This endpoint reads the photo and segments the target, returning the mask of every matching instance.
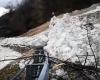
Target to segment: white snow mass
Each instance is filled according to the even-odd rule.
[[[49,52],[50,56],[58,58],[64,60],[66,60],[70,58],[71,61],[76,61],[78,60],[77,55],[81,56],[82,55],[86,55],[87,52],[89,55],[93,55],[93,54],[90,48],[89,43],[87,36],[87,30],[83,28],[86,27],[81,25],[87,24],[86,23],[87,21],[85,16],[83,19],[84,20],[80,20],[78,15],[76,16],[70,16],[70,14],[66,13],[68,14],[63,14],[65,15],[61,18],[59,18],[53,17],[51,20],[48,33],[48,39],[47,46],[44,47],[44,49],[45,49]],[[90,30],[89,31],[89,35],[91,39],[92,47],[97,58],[98,57],[100,56],[99,52],[100,54],[100,24],[96,24],[95,22],[94,27],[94,29]],[[95,11],[94,9],[93,12],[100,10],[98,6]],[[94,61],[94,58],[89,58],[90,61]]]
[[[9,12],[9,9],[6,9],[2,7],[0,7],[0,17],[5,14]]]
[[[21,55],[21,54],[15,51],[14,51],[9,48],[5,48],[0,46],[0,60],[10,59],[14,59],[22,56]],[[0,62],[0,69],[2,69],[12,62],[12,60],[10,61],[6,61]]]

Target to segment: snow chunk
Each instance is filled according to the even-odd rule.
[[[63,69],[60,69],[56,70],[56,75],[61,76],[61,77],[65,75],[65,71]]]
[[[58,58],[62,60],[66,60],[69,59],[74,62],[78,60],[79,59],[75,56],[78,55],[84,55],[85,53],[85,56],[87,52],[91,55],[92,53],[90,48],[88,44],[87,33],[87,31],[83,28],[86,26],[81,26],[87,23],[86,22],[86,18],[83,19],[83,21],[79,19],[79,15],[74,16],[70,16],[67,12],[62,18],[58,18],[54,16],[51,20],[50,22],[49,29],[37,35],[30,37],[20,37],[14,38],[16,37],[11,38],[7,38],[3,40],[1,40],[0,45],[12,45],[17,44],[21,46],[23,45],[38,46],[44,46],[44,48],[50,55],[50,56]],[[90,36],[92,44],[93,44],[92,47],[96,55],[96,56],[100,56],[99,54],[100,52],[100,24],[95,24],[94,27],[94,29],[90,31],[89,32],[91,36]],[[90,11],[92,12],[87,12],[89,13],[97,11],[100,11],[100,7],[95,8],[97,9]],[[93,61],[95,60],[90,60],[94,58],[89,58],[89,60]],[[87,14],[86,12],[85,14]]]
[[[33,63],[33,59],[32,61],[29,60],[25,61],[27,60],[21,60],[19,64],[19,66],[21,69],[24,68],[26,64],[31,64]],[[30,62],[31,63],[29,63],[29,62]]]
[[[79,52],[78,52],[78,48],[77,44],[81,44],[82,43],[81,38],[83,38],[83,36],[82,36],[84,33],[79,34],[80,31],[81,33],[80,25],[75,22],[79,22],[79,21],[78,17],[71,17],[67,14],[68,15],[63,15],[65,16],[61,19],[56,19],[56,22],[54,19],[55,25],[52,25],[53,21],[51,21],[50,27],[53,27],[51,28],[50,29],[48,35],[49,40],[47,44],[49,44],[45,47],[43,48],[45,49],[49,52],[51,56],[61,58],[65,60],[66,59],[71,57],[71,56],[76,54],[77,53],[81,53]]]
[[[68,13],[64,15],[63,18],[59,18],[61,19],[53,17],[51,20],[49,27],[48,34],[48,39],[47,46],[44,47],[44,48],[50,55],[50,56],[58,58],[62,60],[66,60],[70,58],[71,61],[76,61],[79,59],[75,56],[78,55],[84,55],[88,52],[90,54],[92,54],[91,50],[88,44],[87,33],[87,31],[83,28],[81,27],[83,22],[81,21],[80,20],[78,16],[70,16]],[[94,29],[90,31],[91,39],[93,43],[93,46],[92,46],[96,55],[97,57],[100,52],[99,47],[100,49],[99,45],[100,46],[98,43],[100,43],[100,29],[96,24],[94,25],[95,27]],[[93,60],[92,60],[89,58],[91,61],[95,61]]]

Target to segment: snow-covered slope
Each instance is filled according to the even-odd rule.
[[[4,7],[0,7],[0,17],[5,14],[9,12],[9,9],[5,9]]]
[[[0,0],[0,7],[4,7],[8,6],[15,7],[20,4],[23,0]]]
[[[29,37],[18,37],[8,38],[1,40],[0,45],[13,45],[26,46],[34,46],[32,47],[37,46],[45,46],[47,42],[47,40],[48,40],[46,35],[47,33],[47,31],[43,32],[42,33],[35,36]]]
[[[86,26],[84,26],[87,22],[87,18],[88,20],[88,22],[93,23],[93,26],[89,26],[88,27],[88,33],[90,41],[92,45],[92,48],[97,58],[98,57],[100,56],[100,23],[96,23],[99,22],[100,22],[100,17],[99,15],[100,13],[96,13],[100,11],[100,7],[99,6],[94,9],[78,15],[72,16],[71,17],[69,13],[63,14],[65,15],[61,18],[58,18],[54,16],[51,20],[50,22],[49,29],[41,33],[31,37],[21,37],[7,38],[0,41],[0,45],[14,45],[16,44],[21,46],[25,45],[36,46],[44,46],[44,48],[50,55],[51,56],[64,60],[66,60],[70,58],[71,61],[75,61],[79,59],[77,57],[76,55],[80,56],[85,54],[86,55],[87,53],[91,55],[93,54],[89,45],[89,39],[88,41]],[[89,60],[93,62],[94,60],[94,58],[93,57],[89,57]],[[92,29],[90,28],[92,27]],[[92,14],[94,15],[91,15]]]
[[[84,54],[86,55],[87,51],[90,55],[94,55],[93,54],[90,48],[88,39],[87,34],[87,30],[83,28],[87,27],[85,26],[81,26],[87,23],[87,18],[88,20],[88,22],[93,23],[93,27],[95,27],[91,30],[90,28],[89,32],[89,36],[91,40],[92,47],[96,56],[100,56],[100,24],[95,22],[98,22],[100,18],[100,16],[98,16],[100,13],[98,15],[95,13],[100,11],[100,7],[98,6],[97,5],[96,9],[92,10],[86,12],[81,14],[82,15],[70,16],[70,14],[64,14],[64,16],[63,17],[59,19],[60,18],[53,17],[51,20],[50,26],[48,27],[50,27],[48,33],[49,31],[48,36],[48,41],[47,46],[44,47],[44,49],[46,49],[49,53],[51,56],[56,57],[63,60],[66,60],[70,58],[73,62],[74,61],[78,59],[76,55],[84,55]],[[93,58],[94,57],[90,57],[91,61],[93,61],[95,60],[92,60]],[[90,14],[94,14],[93,16],[91,15],[90,17]],[[82,17],[82,19],[79,18]],[[83,16],[84,15],[86,16]]]
[[[80,21],[79,18],[80,17],[74,16],[70,16],[69,14],[65,14],[63,18],[59,19],[57,18],[52,18],[49,31],[48,36],[48,40],[49,40],[46,47],[44,47],[49,53],[51,56],[59,58],[63,60],[68,60],[66,59],[71,58],[72,62],[73,61],[77,60],[77,57],[74,56],[78,55],[83,55],[87,53],[88,52],[89,54],[93,54],[92,53],[88,44],[87,34],[87,30],[85,30],[85,29],[81,27],[81,25],[83,22],[84,21]],[[93,48],[96,50],[93,50],[97,53],[95,54],[98,55],[100,51],[99,50],[100,45],[99,42],[100,44],[99,40],[99,36],[100,32],[99,33],[100,28],[99,27],[100,25],[98,26],[96,26],[96,24],[94,29],[90,31],[91,39],[93,43]],[[98,51],[97,49],[98,47]]]
[[[8,48],[2,47],[6,45],[15,46],[23,47],[28,46],[34,47],[35,45],[35,47],[40,46],[45,46],[47,41],[47,38],[46,33],[48,32],[44,32],[35,36],[29,37],[17,37],[9,38],[1,39],[0,42],[0,61],[2,60],[9,59],[14,59],[20,57],[22,57],[22,54],[13,50],[13,49],[6,47]],[[12,62],[14,61],[2,61],[4,62],[0,62],[0,68],[1,70],[3,68]],[[19,65],[21,69],[23,65],[24,66],[23,64],[22,66],[23,62],[22,61],[24,60],[22,60],[19,64]]]
[[[10,59],[14,59],[22,56],[21,55],[21,54],[15,51],[14,51],[9,48],[5,48],[0,46],[0,60]],[[4,62],[0,62],[0,69],[4,68],[7,64],[11,63],[13,61],[2,61]]]
[[[97,6],[96,9],[88,11],[80,15],[84,15],[97,12],[98,11],[100,11],[100,6]]]
[[[91,29],[93,30],[89,29],[89,36],[91,40],[92,47],[96,56],[100,56],[100,24],[98,23],[96,23],[100,20],[100,16],[98,16],[100,13],[96,13],[100,11],[100,6],[97,6],[95,9],[91,10],[81,14],[82,15],[70,16],[70,14],[63,14],[65,15],[61,18],[59,18],[53,17],[51,20],[48,33],[48,41],[47,46],[44,47],[44,49],[46,49],[49,53],[51,56],[56,57],[61,59],[66,60],[69,58],[73,61],[77,60],[78,58],[77,59],[76,55],[83,55],[87,53],[87,51],[90,55],[94,54],[91,51],[89,44],[88,38],[87,35],[87,30],[83,28],[87,27],[85,26],[81,26],[87,23],[87,18],[88,20],[88,22],[93,23],[93,27],[95,28]],[[94,61],[92,57],[90,57],[91,61]],[[90,14],[94,14],[93,16]],[[82,19],[79,18],[82,17]],[[83,16],[84,15],[86,16]]]

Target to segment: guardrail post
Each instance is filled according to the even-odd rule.
[[[28,65],[26,67],[26,80],[34,80],[38,79],[38,78],[43,67],[43,64],[41,62],[40,64],[36,64]]]

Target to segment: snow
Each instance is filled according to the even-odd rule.
[[[48,40],[46,36],[47,36],[47,31],[45,32],[43,32],[35,36],[29,37],[17,37],[9,38],[1,39],[0,42],[0,46],[5,45],[10,45],[12,46],[15,45],[13,46],[18,45],[21,47],[26,46],[34,46],[32,47],[36,46],[34,47],[41,46],[45,46],[47,42],[47,40]],[[15,51],[9,48],[0,47],[0,56],[1,56],[0,60],[9,59],[14,59],[20,57],[21,57],[21,53]],[[3,61],[5,62],[0,62],[0,69],[2,69],[3,68],[11,62],[13,61]],[[21,60],[19,64],[19,67],[22,68],[26,65],[24,64],[27,64],[28,61],[22,60]]]
[[[30,60],[25,61],[27,60],[21,60],[19,64],[20,69],[24,68],[26,64],[32,64],[33,62],[33,60],[30,61]]]
[[[14,44],[14,46],[19,45],[20,47],[27,46],[34,46],[32,47],[36,46],[34,47],[41,46],[45,46],[48,40],[47,35],[47,31],[45,31],[41,33],[36,35],[37,36],[27,37],[17,37],[9,38],[1,39],[0,42],[0,46],[9,45],[13,46]],[[21,56],[21,53],[15,51],[9,48],[0,47],[1,48],[3,49],[0,49],[1,53],[0,51],[0,54],[2,58],[0,60],[7,59],[13,59]],[[6,62],[1,62],[0,65],[1,65],[3,66],[0,66],[0,70],[1,69],[11,62],[13,61],[4,61]],[[22,68],[26,65],[24,64],[27,64],[27,61],[22,60],[21,62],[20,60],[19,67]],[[5,57],[8,56],[10,57]]]
[[[26,45],[33,46],[44,46],[44,49],[48,52],[50,56],[61,59],[61,60],[65,60],[69,59],[74,62],[78,60],[77,56],[75,55],[79,55],[80,56],[85,54],[86,55],[87,51],[90,55],[92,54],[90,46],[88,44],[87,34],[87,30],[83,28],[85,28],[85,26],[81,26],[87,23],[86,22],[86,17],[83,18],[83,20],[80,20],[80,15],[70,16],[69,12],[68,14],[67,12],[62,18],[58,18],[55,16],[51,19],[49,27],[47,30],[34,36],[28,37],[19,37],[7,38],[0,41],[0,45],[16,45],[16,44],[20,46],[28,46]],[[94,29],[90,30],[89,31],[89,35],[91,39],[92,47],[95,53],[96,57],[99,57],[100,49],[100,25],[99,23],[95,24],[97,23],[94,24]],[[7,48],[6,50],[4,49],[0,54],[5,53],[6,53],[5,56],[8,55],[12,58],[12,53],[16,55],[20,54],[21,53],[16,54],[18,53]],[[99,11],[100,11],[100,7],[98,7],[94,10],[89,11],[85,13],[84,14],[96,13],[94,12]],[[89,61],[94,62],[94,58],[92,57],[88,57]],[[1,64],[3,65],[7,64],[10,62],[5,62]],[[19,64],[23,66],[23,62],[25,61],[23,61]],[[83,60],[85,58],[83,58],[79,60]],[[3,52],[5,51],[8,51],[7,52]],[[3,57],[2,57],[3,59],[5,58]],[[87,64],[89,63],[88,61]],[[9,55],[10,53],[11,55]],[[4,56],[3,54],[2,56]]]
[[[71,56],[76,54],[77,52],[79,55],[80,51],[79,49],[78,51],[78,45],[81,45],[82,43],[82,38],[87,37],[85,36],[81,36],[83,35],[87,32],[83,31],[85,32],[82,31],[84,33],[79,34],[79,32],[81,32],[80,24],[79,26],[77,23],[78,21],[79,23],[78,17],[72,17],[67,14],[68,15],[63,15],[65,16],[61,19],[55,19],[54,21],[55,23],[55,25],[51,25],[54,24],[53,22],[52,24],[52,20],[51,19],[50,27],[52,27],[49,31],[48,36],[49,40],[46,47],[45,48],[49,53],[51,56],[61,58],[65,60],[68,58],[72,57]],[[74,20],[75,18],[76,20],[76,21]]]
[[[0,7],[0,17],[5,14],[9,12],[9,9],[5,9],[4,7]]]
[[[8,48],[5,48],[0,46],[0,60],[9,59],[14,59],[22,56],[21,55],[21,54]],[[2,61],[4,62],[0,62],[0,69],[3,69],[5,67],[7,67],[5,66],[9,64],[13,61]]]
[[[45,33],[44,32],[35,36],[29,37],[16,37],[3,39],[0,43],[0,45],[15,45],[16,44],[20,46],[28,46],[26,45],[33,46],[42,46],[46,45],[47,40],[48,40]]]
[[[63,69],[60,69],[56,70],[56,75],[60,76],[64,76],[65,75],[65,71]]]
[[[86,27],[84,26],[80,26],[84,23],[85,25],[86,21],[84,18],[83,21],[80,20],[78,16],[70,16],[68,13],[66,14],[61,18],[57,18],[54,16],[51,20],[48,33],[48,39],[47,46],[44,47],[44,48],[50,55],[50,56],[58,58],[62,60],[66,60],[70,58],[70,60],[75,62],[75,61],[79,60],[78,59],[76,55],[86,55],[87,51],[90,55],[94,54],[91,52],[91,50],[88,44],[87,34],[87,30],[86,30],[82,27]],[[94,51],[96,56],[100,56],[99,54],[100,52],[99,48],[100,50],[100,24],[94,24],[94,29],[89,31],[90,33],[89,32],[92,42],[91,40],[92,44],[92,47]],[[94,62],[94,58],[90,58],[89,57],[90,61]],[[99,6],[98,9],[97,7],[95,11],[98,11],[99,10]],[[91,12],[93,12],[92,10]]]
[[[97,12],[98,11],[100,11],[100,6],[97,6],[96,9],[88,11],[82,14],[79,15],[85,15]]]

